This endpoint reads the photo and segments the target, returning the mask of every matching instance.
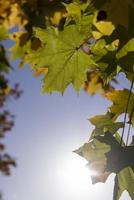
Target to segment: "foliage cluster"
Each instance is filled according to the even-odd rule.
[[[5,146],[2,141],[2,140],[9,131],[11,131],[11,130],[14,125],[14,117],[6,107],[8,102],[11,98],[18,99],[20,96],[22,91],[19,89],[19,85],[17,84],[14,85],[14,87],[11,87],[8,80],[8,75],[11,70],[12,67],[11,67],[7,58],[6,51],[6,50],[2,42],[8,38],[8,34],[6,28],[5,28],[1,26],[0,29],[0,172],[1,172],[6,175],[10,175],[10,172],[11,166],[16,166],[15,160],[9,154],[5,152]]]
[[[133,142],[128,146],[128,141],[123,143],[124,128],[126,120],[123,122],[117,121],[121,114],[128,115],[128,123],[133,126],[134,124],[134,95],[132,90],[134,79],[134,28],[133,24],[134,18],[134,1],[132,0],[76,0],[67,0],[63,1],[59,0],[29,0],[9,0],[5,2],[0,0],[0,10],[1,14],[0,21],[0,36],[4,40],[6,30],[16,27],[14,32],[10,30],[9,38],[14,41],[14,45],[11,49],[11,60],[21,58],[20,67],[29,64],[36,76],[43,75],[42,84],[42,91],[50,94],[56,91],[62,94],[71,83],[78,94],[82,88],[89,94],[93,95],[97,92],[101,93],[103,97],[108,99],[112,104],[105,115],[98,115],[89,120],[95,127],[87,143],[75,152],[87,159],[89,167],[97,170],[99,174],[92,177],[93,183],[100,182],[105,182],[110,173],[116,173],[113,199],[118,200],[124,190],[127,190],[132,199],[134,199],[134,193],[133,189],[134,181],[134,168],[133,153],[134,151]],[[131,90],[125,88],[118,90],[112,86],[112,82],[116,82],[116,78],[119,73],[123,73],[132,84]],[[123,133],[121,137],[118,132],[119,128],[123,128]],[[117,163],[120,158],[122,163]]]

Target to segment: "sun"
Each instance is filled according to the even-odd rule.
[[[103,200],[106,200],[110,198],[108,197],[111,191],[111,184],[110,180],[109,183],[107,185],[107,191],[108,191],[107,195],[105,194],[104,189],[104,184],[102,183],[98,183],[94,185],[92,185],[91,179],[91,175],[96,175],[97,172],[92,170],[88,170],[90,169],[86,167],[87,163],[87,161],[85,159],[74,153],[70,153],[70,154],[60,161],[60,163],[57,170],[58,173],[56,177],[57,177],[56,182],[58,190],[62,193],[64,193],[64,199],[79,200],[83,199],[87,200],[89,199],[93,200],[97,200],[100,199],[101,196]]]
[[[68,187],[70,188],[74,188],[74,187],[78,189],[83,190],[88,189],[88,190],[92,187],[91,178],[90,179],[91,174],[96,173],[93,170],[91,171],[86,167],[87,161],[76,154],[76,156],[73,152],[72,155],[67,158],[65,158],[61,164],[59,169],[58,172],[59,176],[62,181],[62,184],[64,184]]]

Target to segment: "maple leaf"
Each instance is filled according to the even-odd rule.
[[[106,36],[110,36],[113,32],[115,28],[113,24],[111,23],[113,22],[108,21],[110,22],[106,21],[102,21],[98,22],[95,22],[94,24],[95,26],[101,34],[102,37],[103,35]]]
[[[117,73],[117,68],[118,64],[117,62],[116,53],[118,48],[119,42],[119,40],[112,40],[112,43],[111,40],[109,44],[109,41],[107,45],[106,40],[102,39],[100,39],[96,41],[95,44],[91,44],[90,46],[90,50],[93,55],[94,55],[94,59],[95,59],[98,65],[98,68],[100,72],[100,75],[106,84],[108,84],[110,80],[112,80],[115,76]]]
[[[131,39],[126,43],[124,45],[118,52],[116,55],[116,56],[118,60],[118,65],[124,70],[126,71],[124,72],[128,72],[133,73],[134,67],[133,69],[134,57],[134,38]]]
[[[118,129],[123,127],[123,122],[115,122],[116,117],[115,114],[108,112],[104,115],[98,115],[89,119],[89,120],[95,127],[95,128],[92,133],[91,136],[93,137],[98,135],[102,135],[106,133],[108,131],[112,133],[113,134],[115,134],[118,130]]]
[[[134,146],[121,146],[119,142],[117,140],[111,133],[107,132],[108,133],[102,136],[97,136],[95,137],[87,143],[84,144],[84,145],[74,152],[85,158],[88,162],[88,165],[89,169],[94,171],[94,175],[91,175],[91,179],[93,184],[100,182],[105,182],[110,174],[112,173],[116,173],[115,181],[114,196],[114,200],[118,200],[124,190],[127,190],[132,199],[134,198],[133,184],[134,182],[134,162],[133,160]]]
[[[125,113],[127,104],[128,97],[129,95],[129,90],[127,89],[123,89],[125,90],[115,90],[106,94],[105,97],[109,100],[113,102],[113,103],[110,107],[111,112],[116,114],[117,117],[123,113]],[[131,114],[133,106],[134,99],[134,95],[132,92],[131,95],[128,107],[128,112],[130,118]],[[131,119],[132,124],[134,124],[134,117],[132,117],[132,121]]]
[[[95,62],[92,60],[92,56],[88,55],[84,52],[83,51],[81,47],[84,41],[85,36],[75,25],[71,25],[66,27],[63,31],[59,31],[56,29],[51,27],[46,30],[38,28],[35,29],[35,36],[41,40],[42,44],[44,44],[43,47],[36,51],[31,51],[27,57],[27,62],[33,66],[33,70],[37,63],[39,67],[42,67],[47,66],[48,68],[48,72],[43,80],[44,80],[43,91],[50,93],[54,91],[59,91],[63,94],[68,84],[72,83],[76,91],[78,92],[86,79],[86,73],[88,68],[96,66]]]
[[[113,172],[117,174],[122,170],[127,167],[131,167],[134,171],[134,163],[133,159],[134,147],[132,146],[124,146],[124,143],[123,146],[121,146],[119,141],[117,141],[116,137],[115,137],[109,132],[107,132],[107,134],[95,137],[98,141],[110,146],[110,151],[105,153],[105,154],[107,158],[107,165],[106,167],[108,171]],[[119,160],[120,158],[120,162],[118,162]]]
[[[109,84],[105,84],[103,79],[101,78],[101,74],[99,72],[93,71],[88,71],[87,74],[87,81],[85,82],[84,89],[88,94],[93,95],[94,95],[98,92],[102,94],[103,96],[103,93],[107,92],[112,90],[114,88]]]
[[[94,138],[94,139],[89,141],[89,142],[84,144],[83,146],[76,150],[74,152],[83,157],[88,161],[88,163],[87,165],[89,169],[94,171],[95,173],[94,172],[91,176],[92,183],[94,184],[98,182],[105,182],[110,173],[109,171],[106,171],[106,166],[107,162],[105,154],[106,153],[110,151],[110,146],[106,144],[101,142],[98,140]]]
[[[113,22],[116,26],[119,25],[123,25],[124,27],[128,27],[129,15],[129,10],[130,6],[134,7],[133,2],[133,0],[123,0],[125,1],[120,0],[116,1],[117,0],[110,0],[112,1],[106,0],[93,0],[92,2],[96,8],[97,8],[106,12],[107,18],[107,20],[109,20]]]
[[[130,52],[134,52],[134,38],[133,38],[129,40],[120,50],[117,54],[118,55],[116,55],[118,59],[119,59],[125,56]]]
[[[69,23],[70,20],[74,19],[75,20],[79,20],[80,22],[82,14],[81,11],[80,4],[76,2],[75,2],[68,4],[64,4],[66,8],[68,15],[67,19],[67,23]],[[87,5],[88,7],[88,4]]]
[[[65,26],[72,23],[74,24],[74,23],[80,28],[81,28],[82,31],[86,33],[84,34],[90,33],[92,28],[92,24],[94,16],[94,9],[92,3],[91,5],[91,1],[82,2],[80,1],[75,1],[69,4],[63,3],[64,7],[65,6],[67,13],[65,24]]]
[[[105,144],[110,145],[111,149],[110,151],[105,154],[107,159],[107,163],[106,170],[110,171],[112,174],[112,172],[116,173],[114,191],[113,200],[118,200],[125,189],[126,190],[127,190],[132,199],[134,198],[134,192],[133,188],[134,180],[134,162],[133,158],[134,150],[134,146],[124,146],[122,147],[112,135],[112,134],[109,133],[104,136],[98,136],[97,138],[100,142],[104,142]]]
[[[121,196],[124,191],[127,190],[131,198],[134,199],[134,192],[133,188],[134,184],[134,172],[131,167],[127,167],[120,172],[117,175],[115,179],[115,183],[114,190],[113,200],[118,200]]]

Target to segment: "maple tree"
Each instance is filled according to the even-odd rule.
[[[10,85],[8,78],[8,76],[12,68],[8,60],[6,53],[6,49],[3,42],[4,40],[8,39],[8,33],[6,27],[1,24],[0,27],[0,172],[5,175],[7,176],[10,175],[11,171],[11,167],[16,167],[16,163],[15,159],[6,152],[6,148],[4,144],[3,143],[3,139],[9,131],[11,131],[14,125],[14,116],[9,110],[7,107],[7,104],[9,100],[14,99],[18,99],[20,96],[22,92],[19,88],[19,86],[20,85],[16,84],[13,86]],[[2,200],[2,194],[0,191],[0,199]]]
[[[133,92],[134,72],[134,29],[133,25],[134,15],[134,1],[132,0],[75,0],[44,0],[12,0],[5,2],[0,0],[0,10],[1,14],[0,21],[0,38],[6,39],[7,30],[11,33],[7,36],[14,41],[14,45],[10,50],[12,60],[21,58],[20,67],[29,64],[36,76],[43,75],[43,85],[42,90],[46,93],[59,92],[63,94],[71,83],[78,94],[82,88],[90,95],[94,95],[96,92],[100,92],[104,98],[106,98],[112,102],[112,104],[105,115],[99,115],[94,117],[89,120],[95,127],[89,139],[89,141],[77,150],[75,152],[84,157],[88,162],[89,168],[96,169],[98,173],[92,177],[92,183],[105,182],[108,176],[113,172],[116,174],[115,179],[115,184],[113,196],[113,200],[118,200],[124,190],[127,190],[131,198],[134,199],[134,193],[133,189],[134,181],[134,162],[133,158],[134,146],[133,140],[128,146],[131,125],[134,126],[134,96]],[[112,86],[112,82],[116,82],[116,76],[122,72],[131,83],[131,89],[126,89],[118,90]],[[123,141],[124,137],[124,131],[128,115],[129,130],[127,136],[127,141]],[[118,120],[122,113],[124,116],[124,122]],[[122,134],[120,135],[118,130],[122,127]],[[118,163],[119,158],[122,160]]]

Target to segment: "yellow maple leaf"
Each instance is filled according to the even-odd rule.
[[[99,21],[101,22],[97,22],[94,24],[97,29],[99,30],[102,35],[106,35],[107,36],[111,35],[115,28],[115,26],[111,23],[113,22],[107,21]]]
[[[51,21],[53,25],[58,25],[62,17],[62,12],[58,11],[54,13],[53,17],[51,17]]]

